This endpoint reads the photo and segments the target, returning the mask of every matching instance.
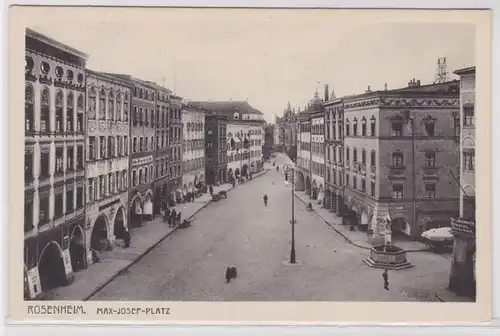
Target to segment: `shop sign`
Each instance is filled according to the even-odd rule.
[[[475,221],[469,221],[464,219],[458,218],[451,218],[451,224],[452,232],[455,234],[463,235],[471,237],[475,237]]]

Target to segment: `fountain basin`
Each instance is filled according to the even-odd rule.
[[[415,266],[409,262],[406,257],[406,251],[396,246],[392,245],[387,246],[383,245],[378,245],[372,247],[370,251],[370,257],[363,260],[368,266],[376,268],[388,269],[393,270],[398,270],[413,267]]]

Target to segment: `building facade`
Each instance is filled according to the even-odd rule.
[[[224,115],[220,115],[213,113],[205,114],[205,139],[206,167],[205,169],[206,183],[210,185],[216,185],[228,181],[227,172],[227,130],[228,118]]]
[[[381,229],[379,224],[388,213],[391,218],[392,233],[418,239],[422,232],[435,227],[445,226],[451,217],[458,213],[458,203],[459,187],[453,176],[458,165],[458,117],[459,106],[457,81],[422,86],[413,79],[406,88],[393,90],[375,91],[368,90],[363,94],[344,98],[345,202],[355,224],[379,234]]]
[[[99,251],[110,249],[115,246],[115,239],[123,237],[123,233],[128,224],[129,140],[130,129],[129,120],[131,89],[129,83],[112,76],[88,70],[86,74],[87,95],[86,124],[87,139],[86,144],[86,181],[87,193],[85,210],[86,214],[86,247],[88,263],[92,262],[91,249]]]
[[[298,116],[295,110],[291,108],[290,104],[289,102],[287,107],[284,111],[282,117],[276,117],[276,121],[275,134],[274,139],[277,150],[285,152],[290,158],[295,161],[297,157],[297,147],[299,128]]]
[[[159,215],[161,210],[167,207],[170,193],[169,184],[170,175],[169,174],[171,162],[170,158],[170,138],[169,134],[170,130],[170,98],[172,93],[169,89],[156,85],[156,111],[156,120],[154,121],[155,133],[155,171],[154,176],[155,180],[154,185],[154,214]]]
[[[195,192],[195,189],[204,185],[205,181],[205,113],[201,110],[184,105],[182,112],[183,134],[183,152],[182,189],[184,197],[189,192]]]
[[[169,201],[172,205],[174,201],[178,203],[183,201],[182,192],[182,141],[183,136],[182,125],[182,98],[178,96],[172,95],[171,98],[170,121],[169,133],[170,135],[170,152],[171,162],[169,174],[170,175],[169,186],[169,190],[171,190],[170,200]]]
[[[88,266],[85,251],[86,240],[85,203],[85,98],[85,68],[88,55],[30,29],[26,29],[25,42],[25,171],[24,263],[25,299],[32,299],[52,288],[71,283],[74,277],[73,272]]]
[[[344,151],[343,142],[343,100],[331,97],[325,103],[325,169],[326,173],[325,182],[325,207],[340,216],[343,215],[342,210],[344,190],[344,168],[343,157]]]
[[[460,206],[459,217],[451,219],[451,226],[454,237],[454,244],[449,286],[450,289],[460,295],[475,297],[476,291],[475,268],[475,259],[476,245],[475,234],[476,230],[475,209],[475,95],[476,70],[475,67],[470,67],[455,71],[454,73],[460,76],[460,180]]]

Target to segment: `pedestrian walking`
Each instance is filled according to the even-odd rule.
[[[384,288],[385,290],[389,290],[388,274],[388,270],[386,269],[385,269],[382,275],[384,282]]]
[[[209,191],[211,197],[213,194],[213,189],[212,185],[209,186]]]
[[[276,166],[276,171],[279,172],[279,166]]]
[[[228,283],[230,282],[231,276],[231,271],[230,267],[227,267],[225,275],[226,281]]]
[[[263,197],[264,202],[265,206],[267,206],[268,198],[267,194],[266,193]]]
[[[177,213],[175,209],[173,209],[170,216],[169,227],[175,226],[175,222],[177,217]]]

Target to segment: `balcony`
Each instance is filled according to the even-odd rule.
[[[424,179],[434,179],[438,177],[438,168],[434,166],[435,167],[423,167]]]
[[[390,174],[393,175],[403,175],[406,169],[406,166],[391,166],[389,167],[390,171]]]

